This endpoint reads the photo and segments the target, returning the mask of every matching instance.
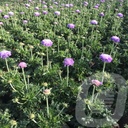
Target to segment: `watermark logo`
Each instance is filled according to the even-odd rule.
[[[101,117],[96,118],[97,116],[94,117],[93,115],[96,114],[94,115],[99,114],[97,113],[101,111],[99,110],[100,111],[95,110],[95,106],[92,108],[88,108],[87,107],[85,100],[87,99],[90,87],[92,87],[91,79],[92,81],[94,78],[94,76],[88,77],[83,83],[80,88],[79,93],[77,97],[75,112],[75,115],[77,120],[82,126],[93,127],[101,127],[105,124],[110,124],[110,126],[112,126],[114,121],[115,121],[115,123],[123,116],[125,108],[126,98],[127,100],[127,95],[126,80],[121,76],[117,74],[109,74],[109,77],[112,79],[111,84],[112,86],[116,85],[116,90],[111,90],[109,87],[108,89],[101,91],[103,92],[99,94],[101,95],[98,95],[95,93],[94,97],[98,96],[97,97],[99,100],[104,102],[105,103],[104,107],[105,106],[104,110],[107,109],[109,113],[111,111],[111,113],[109,117],[108,117],[105,115],[104,115]],[[113,101],[114,103],[114,109],[112,112],[111,110],[112,106],[111,105]],[[90,114],[85,111],[88,109],[88,110],[90,109]],[[104,86],[104,85],[105,84],[101,85]],[[107,83],[107,78],[106,81]],[[102,114],[104,113],[103,111]],[[116,98],[115,96],[116,94]],[[102,76],[102,73],[101,74]]]

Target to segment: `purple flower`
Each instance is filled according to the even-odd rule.
[[[35,10],[39,10],[39,7],[35,7]]]
[[[69,4],[69,7],[73,7],[73,4]]]
[[[49,8],[53,9],[53,6],[49,6]]]
[[[100,0],[101,3],[105,2],[105,0]]]
[[[47,5],[44,5],[43,8],[47,8]]]
[[[117,16],[121,18],[123,18],[123,14],[122,13],[118,13]]]
[[[41,44],[47,47],[51,47],[53,44],[53,42],[49,39],[45,39],[41,41]]]
[[[8,19],[9,17],[9,15],[4,15],[4,19]]]
[[[34,15],[38,17],[39,15],[40,17],[40,13],[39,12],[35,12]]]
[[[83,4],[85,5],[83,6],[87,6],[88,4],[89,3],[85,1]]]
[[[103,62],[110,63],[113,59],[111,56],[111,55],[106,54],[102,53],[100,56],[100,58]]]
[[[3,25],[3,22],[0,22],[0,26]]]
[[[91,81],[93,85],[99,86],[103,84],[103,83],[98,80],[93,80]]]
[[[100,7],[97,5],[95,5],[94,8],[98,9]]]
[[[27,24],[29,22],[27,20],[23,20],[23,24]]]
[[[65,58],[63,62],[63,63],[65,67],[68,66],[73,66],[74,64],[74,60],[71,58]]]
[[[120,38],[116,36],[112,36],[111,39],[114,43],[119,43],[120,42]]]
[[[22,68],[26,68],[27,66],[28,65],[24,62],[20,62],[18,65],[18,67]]]
[[[75,28],[75,25],[71,23],[67,25],[68,28],[73,29]]]
[[[49,13],[46,11],[41,12],[45,15]]]
[[[30,4],[25,4],[26,7],[30,7]]]
[[[2,10],[0,8],[0,13],[2,13]]]
[[[5,59],[9,57],[10,55],[11,57],[11,52],[6,50],[4,50],[0,52],[0,58]]]
[[[13,12],[9,12],[8,14],[9,16],[13,16],[15,14]]]
[[[65,4],[65,7],[70,7],[70,5],[69,4]]]
[[[80,9],[79,11],[78,9],[74,12],[79,13],[80,13]]]
[[[102,12],[98,15],[102,17],[104,16],[104,13]]]
[[[96,20],[92,20],[90,23],[93,25],[97,25],[98,23]]]
[[[20,12],[21,15],[25,14],[23,13],[25,12]]]
[[[55,11],[54,14],[58,16],[60,15],[60,12],[59,11]]]

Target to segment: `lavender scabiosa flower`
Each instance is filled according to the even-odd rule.
[[[78,9],[74,12],[79,13],[80,13],[80,9],[79,11]]]
[[[44,5],[43,8],[47,8],[47,5]]]
[[[49,39],[45,39],[41,41],[41,44],[47,47],[51,47],[53,44],[53,42]]]
[[[94,8],[98,9],[100,7],[97,5],[95,5]]]
[[[111,39],[114,43],[119,43],[120,42],[120,38],[116,36],[112,36]]]
[[[3,22],[0,22],[0,26],[3,25]]]
[[[49,13],[46,11],[41,12],[45,15]]]
[[[26,88],[27,91],[28,87],[25,75],[24,68],[28,67],[26,66],[28,65],[24,62],[20,62],[18,65],[18,68],[19,66],[22,70],[22,74],[23,74],[24,81]]]
[[[69,4],[69,7],[73,7],[73,4]]]
[[[65,58],[63,62],[65,68],[66,66],[67,68],[67,85],[68,87],[69,75],[69,66],[73,66],[74,64],[74,60],[71,58]]]
[[[104,16],[104,13],[102,12],[98,15],[102,17]]]
[[[68,28],[73,29],[75,28],[75,25],[71,23],[67,25]]]
[[[65,7],[70,7],[70,5],[69,4],[65,4]]]
[[[28,22],[28,20],[23,20],[23,24],[27,24]]]
[[[54,14],[58,16],[60,15],[60,12],[59,11],[55,11]]]
[[[84,1],[83,5],[86,6],[88,6],[88,2]]]
[[[100,0],[101,3],[104,3],[106,1],[104,0]]]
[[[9,73],[9,68],[7,60],[7,58],[11,56],[11,51],[4,50],[0,52],[0,58],[5,59],[6,65],[8,71]]]
[[[102,53],[100,56],[100,58],[103,62],[110,63],[112,62],[113,58],[112,59],[111,55],[106,54]]]
[[[101,84],[103,83],[98,80],[93,80],[91,81],[93,85],[98,86],[103,85]]]
[[[35,7],[35,10],[39,10],[39,7]]]
[[[50,47],[54,44],[53,43],[50,39],[45,39],[41,41],[41,44],[47,48],[47,71],[49,67],[49,60],[48,51],[48,47]]]
[[[13,12],[9,12],[8,14],[9,16],[13,16],[15,14]]]
[[[0,8],[0,13],[2,13],[2,10]]]
[[[18,67],[22,68],[26,68],[27,66],[28,65],[24,62],[20,62],[18,65]]]
[[[10,55],[11,57],[11,51],[4,50],[0,52],[0,58],[5,59],[9,57]]]
[[[26,7],[30,7],[30,4],[25,4]]]
[[[65,58],[63,62],[64,66],[64,67],[69,66],[73,66],[74,64],[74,60],[71,58]]]
[[[53,9],[53,6],[49,6],[49,8]]]
[[[8,19],[9,17],[9,15],[4,15],[4,19]]]
[[[121,18],[123,18],[123,14],[122,13],[118,13],[117,16]]]
[[[25,12],[20,12],[21,15],[25,14],[23,13]]]
[[[90,23],[93,25],[97,25],[98,23],[98,21],[94,20],[93,19]]]
[[[40,16],[40,13],[39,12],[35,12],[34,14],[36,17]]]

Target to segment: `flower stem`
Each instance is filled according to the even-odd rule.
[[[47,70],[49,67],[49,61],[48,50],[48,46],[47,48]]]
[[[68,85],[69,77],[69,66],[67,66],[67,86],[70,86]]]
[[[92,103],[94,99],[95,88],[95,85],[93,85],[93,89],[92,96]]]
[[[48,100],[48,96],[46,96],[46,100],[47,110],[47,115],[49,118],[49,105]]]
[[[7,59],[5,59],[6,65],[8,72],[10,71],[8,65]]]
[[[26,79],[25,75],[24,68],[22,68],[22,72],[24,80],[24,81],[26,87],[26,91],[28,89]]]
[[[102,82],[101,80],[102,84],[104,80],[104,74],[106,63],[104,62],[102,74]]]

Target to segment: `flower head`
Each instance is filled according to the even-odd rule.
[[[15,14],[13,12],[9,12],[8,14],[9,16],[13,16]]]
[[[59,11],[55,11],[54,14],[58,16],[60,15],[60,12]]]
[[[97,25],[98,23],[96,20],[92,20],[90,23],[93,25]]]
[[[0,52],[0,58],[5,59],[9,57],[10,55],[11,57],[11,51],[4,50]]]
[[[117,16],[121,18],[123,18],[123,14],[122,13],[118,13]]]
[[[68,28],[73,29],[75,28],[75,25],[71,23],[67,25]]]
[[[23,20],[23,24],[27,24],[29,22],[27,20]]]
[[[3,25],[3,22],[0,22],[0,26]]]
[[[40,16],[40,13],[39,12],[35,12],[34,15],[36,16]]]
[[[39,10],[39,7],[35,7],[35,10]]]
[[[103,52],[100,56],[100,58],[103,62],[110,63],[112,63],[110,62],[114,59],[110,56],[112,55],[105,54]]]
[[[104,0],[100,0],[101,3],[104,3],[106,1]]]
[[[102,17],[104,16],[104,13],[102,12],[98,15]]]
[[[102,84],[103,83],[98,80],[93,80],[91,81],[93,85],[99,86],[102,85]]]
[[[85,5],[83,6],[87,6],[88,4],[89,3],[85,1],[83,4]]]
[[[46,89],[42,92],[46,95],[50,95],[51,91],[51,89]]]
[[[4,19],[8,19],[9,17],[9,15],[4,15]]]
[[[41,41],[41,44],[47,47],[51,47],[53,44],[53,42],[49,39],[45,39]]]
[[[63,62],[64,66],[73,66],[74,64],[74,60],[71,58],[65,58]]]
[[[114,43],[119,43],[120,42],[120,38],[116,36],[112,36],[111,39]]]
[[[28,65],[24,62],[20,62],[18,65],[18,67],[22,68],[26,68],[27,66]]]
[[[80,9],[79,11],[78,9],[74,12],[79,13],[80,13]]]
[[[46,11],[41,12],[45,15],[49,13]]]

